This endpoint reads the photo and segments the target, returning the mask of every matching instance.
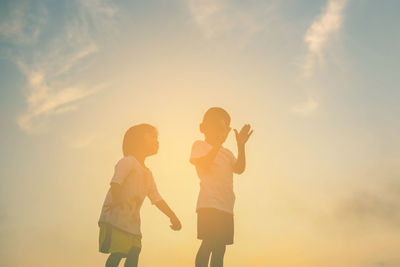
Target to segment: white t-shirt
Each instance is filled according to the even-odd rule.
[[[110,183],[116,183],[121,185],[122,191],[122,199],[124,203],[128,203],[124,208],[118,207],[111,209],[110,206],[112,199],[111,190],[108,191],[102,209],[99,221],[109,223],[117,228],[132,234],[141,235],[140,224],[140,209],[145,198],[147,196],[153,204],[162,199],[157,189],[154,179],[150,170],[144,167],[132,156],[128,156],[121,159],[116,165],[114,170],[114,174]]]
[[[235,201],[235,195],[233,191],[233,167],[236,162],[236,159],[232,152],[227,148],[221,147],[210,167],[208,170],[197,166],[196,167],[197,174],[200,179],[200,190],[197,202],[197,206],[196,211],[200,208],[214,208],[233,214],[233,209]],[[200,158],[207,155],[212,149],[211,145],[204,141],[198,140],[193,143],[190,159],[196,158]]]

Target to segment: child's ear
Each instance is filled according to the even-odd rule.
[[[203,133],[204,133],[204,123],[201,123],[199,126],[200,132]]]

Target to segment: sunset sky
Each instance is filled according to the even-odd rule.
[[[143,247],[139,262],[142,267],[174,266],[179,267],[194,266],[194,257],[200,243],[196,238],[196,218],[195,205],[200,185],[195,171],[188,161],[192,143],[201,137],[199,124],[204,113],[210,106],[224,107],[231,115],[233,129],[249,122],[255,131],[247,145],[247,170],[234,178],[236,198],[235,215],[235,244],[228,247],[225,258],[226,267],[399,267],[400,260],[400,1],[344,0],[233,1],[223,0],[104,1],[100,0],[68,1],[10,1],[0,0],[0,265],[46,267],[103,266],[108,255],[98,253],[98,217],[116,162],[122,157],[122,136],[131,125],[144,122],[155,125],[159,132],[160,152],[146,161],[153,174],[161,194],[182,220],[183,228],[180,232],[170,231],[168,219],[146,200],[142,208]],[[225,146],[237,153],[234,136],[231,132]]]

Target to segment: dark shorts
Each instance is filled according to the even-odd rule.
[[[217,209],[211,208],[201,208],[197,210],[197,239],[215,242],[226,245],[233,244],[234,234],[234,225],[233,214],[222,211]]]

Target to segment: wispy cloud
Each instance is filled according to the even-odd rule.
[[[91,145],[96,139],[96,136],[98,135],[92,134],[88,134],[90,135],[80,136],[71,142],[70,141],[70,146],[73,148],[78,149],[82,149],[87,147]]]
[[[224,0],[187,0],[190,12],[195,23],[203,34],[205,38],[210,39],[216,38],[233,34],[242,42],[246,42],[254,34],[263,30],[269,24],[264,20],[273,18],[272,14],[273,5],[260,5],[254,8],[250,6],[245,7],[235,6],[232,2]]]
[[[22,44],[28,44],[36,42],[41,32],[42,27],[47,23],[48,15],[46,10],[39,2],[35,5],[31,5],[27,2],[13,1],[9,1],[10,9],[8,13],[0,19],[0,40],[11,43]]]
[[[343,202],[338,208],[336,215],[339,219],[343,220],[356,222],[358,225],[363,224],[367,224],[371,222],[377,222],[399,228],[400,226],[400,189],[397,185],[397,187],[389,189],[385,192],[382,193],[378,192],[358,192]]]
[[[66,87],[70,82],[63,83],[59,86],[55,85],[51,87],[47,84],[55,82],[51,79],[47,79],[48,71],[40,70],[33,70],[26,66],[20,61],[19,66],[27,78],[28,82],[29,93],[26,97],[26,100],[28,107],[27,111],[16,120],[21,129],[27,132],[33,132],[39,130],[43,130],[43,128],[38,126],[43,126],[43,120],[51,116],[61,114],[75,109],[78,107],[74,103],[80,99],[94,93],[96,89],[89,89],[86,87],[79,86],[73,87]]]
[[[8,42],[12,42],[15,47],[20,47],[19,52],[12,56],[12,60],[19,66],[27,81],[26,103],[27,107],[26,111],[17,118],[17,122],[21,129],[28,133],[37,132],[44,130],[48,119],[57,115],[78,109],[78,101],[94,93],[105,85],[86,83],[77,77],[88,65],[88,58],[100,50],[98,42],[95,37],[96,33],[108,31],[114,27],[113,20],[117,11],[115,7],[100,0],[71,1],[74,12],[66,13],[67,19],[61,30],[49,37],[45,37],[45,48],[33,45],[26,47],[27,40],[25,36],[26,29],[36,29],[29,40],[42,40],[40,34],[45,26],[40,14],[47,14],[46,8],[42,7],[39,14],[31,15],[28,21],[25,16],[26,10],[32,10],[33,4],[11,6],[10,14],[16,15],[0,25],[0,37]]]
[[[298,115],[303,116],[307,116],[314,112],[318,107],[319,105],[319,103],[312,98],[310,97],[306,102],[298,104],[292,108],[292,112]]]
[[[328,0],[327,4],[322,13],[317,16],[305,33],[302,40],[305,42],[307,48],[307,52],[302,61],[301,66],[301,81],[305,82],[314,77],[315,73],[317,67],[322,65],[325,61],[325,54],[328,49],[331,48],[330,44],[337,35],[342,27],[343,21],[343,13],[347,4],[348,0]],[[320,106],[317,100],[308,92],[308,99],[303,103],[298,104],[292,108],[292,113],[305,117],[310,116]]]
[[[329,0],[325,9],[323,13],[319,15],[315,21],[311,25],[307,30],[304,36],[304,42],[306,43],[308,52],[305,58],[303,66],[303,75],[306,77],[311,77],[314,73],[316,65],[322,63],[324,59],[324,51],[328,46],[329,43],[333,38],[340,30],[342,26],[343,22],[343,12],[345,9],[348,0]]]
[[[393,228],[400,229],[400,183],[398,178],[400,174],[399,168],[400,160],[397,158],[389,159],[385,157],[380,160],[378,158],[373,166],[369,166],[361,172],[351,172],[351,179],[346,179],[346,188],[341,187],[338,192],[332,187],[331,205],[324,207],[319,214],[317,223],[323,226],[325,230],[349,230],[350,233],[357,235],[366,233],[365,229],[378,230],[382,233]]]
[[[210,38],[223,31],[229,30],[231,27],[225,14],[224,15],[224,10],[226,7],[225,3],[221,1],[211,1],[203,0],[205,1],[197,0],[190,0],[189,3],[190,10],[196,23],[207,38]]]

